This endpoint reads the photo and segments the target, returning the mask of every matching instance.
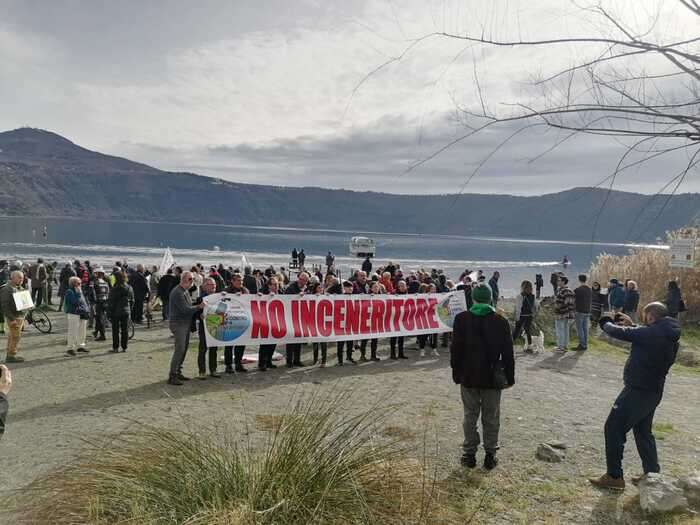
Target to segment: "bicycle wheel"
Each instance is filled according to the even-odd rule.
[[[128,339],[130,340],[133,339],[133,338],[135,334],[135,326],[134,322],[130,319],[129,318],[129,323],[128,327],[129,331]]]
[[[46,334],[50,333],[52,329],[52,325],[51,321],[48,317],[42,310],[34,309],[31,314],[32,320],[31,324],[40,332]]]

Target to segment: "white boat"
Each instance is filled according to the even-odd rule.
[[[356,236],[351,238],[349,246],[349,251],[352,256],[359,257],[375,257],[376,247],[375,241],[366,237]]]

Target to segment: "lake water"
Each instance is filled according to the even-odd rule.
[[[466,267],[472,270],[482,269],[489,277],[495,269],[501,272],[501,294],[513,297],[523,279],[533,280],[536,273],[542,273],[548,290],[549,274],[563,269],[560,263],[566,254],[573,263],[565,272],[571,277],[589,269],[592,259],[601,252],[623,255],[628,252],[632,245],[538,240],[529,240],[395,233],[264,227],[210,225],[59,219],[0,217],[0,258],[26,261],[42,257],[46,260],[64,262],[78,258],[111,267],[115,261],[126,258],[130,263],[159,264],[165,247],[170,247],[178,264],[188,265],[194,262],[239,266],[243,254],[254,267],[288,266],[292,248],[303,249],[307,256],[306,264],[324,264],[326,254],[330,249],[336,256],[336,263],[345,277],[351,269],[358,269],[362,261],[349,255],[349,240],[354,235],[365,235],[376,240],[377,254],[374,264],[383,264],[389,261],[400,263],[403,270],[442,268],[449,278],[457,278]]]

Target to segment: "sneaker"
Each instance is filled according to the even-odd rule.
[[[241,365],[237,365],[236,367],[235,365],[235,372],[240,373],[247,373],[248,371],[246,368]]]
[[[95,341],[105,341],[106,339],[106,338],[103,334],[102,336],[97,337],[96,336]]]
[[[204,372],[199,372],[198,376],[197,377],[198,380],[206,380],[207,378],[207,374]]]
[[[225,372],[227,374],[234,374],[234,369],[231,367],[226,367]]]
[[[433,350],[432,351],[432,356],[435,357],[440,357],[440,356],[439,352],[435,349]]]
[[[601,488],[612,490],[623,491],[625,488],[625,483],[624,478],[615,478],[606,473],[598,478],[589,478],[588,481],[596,487]]]
[[[344,364],[343,362],[337,362],[335,366],[341,367],[345,365]]]
[[[187,377],[180,373],[180,374],[177,375],[177,379],[181,381],[188,381],[192,378]]]
[[[111,353],[119,353],[119,349],[117,348],[113,348],[108,351]]]
[[[66,354],[70,356],[76,356],[77,354],[75,350],[74,349],[70,349],[66,351]]]
[[[475,454],[466,454],[466,453],[462,455],[460,459],[460,463],[465,467],[470,468],[475,468],[476,466],[476,458]]]
[[[490,453],[486,453],[484,460],[484,464],[483,465],[486,470],[490,470],[494,469],[497,465],[498,461],[495,455]]]
[[[120,352],[124,353],[128,350],[125,348],[124,348],[120,350],[122,351]]]
[[[219,374],[215,372],[213,372],[209,374],[209,378],[210,377],[214,379],[220,379],[222,376]]]
[[[374,362],[381,361],[381,359],[380,358],[375,356],[376,357],[372,357],[371,360],[372,361],[376,361]]]
[[[6,363],[20,363],[26,361],[23,357],[15,355],[11,355],[13,356],[7,356],[5,360]]]
[[[77,352],[82,353],[89,353],[90,351],[90,350],[84,347],[79,347],[77,350]]]

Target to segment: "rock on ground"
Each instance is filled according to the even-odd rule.
[[[681,510],[688,507],[688,501],[684,495],[683,490],[675,479],[656,473],[649,473],[641,480],[639,485],[640,505],[644,511],[648,513],[669,512],[676,510]]]
[[[685,477],[680,480],[680,484],[684,491],[687,499],[691,502],[697,505],[700,505],[700,470],[696,470],[696,471]]]
[[[556,448],[546,443],[541,443],[538,447],[536,453],[536,458],[544,461],[554,463],[558,463],[562,461],[565,457],[565,453],[560,448]]]

